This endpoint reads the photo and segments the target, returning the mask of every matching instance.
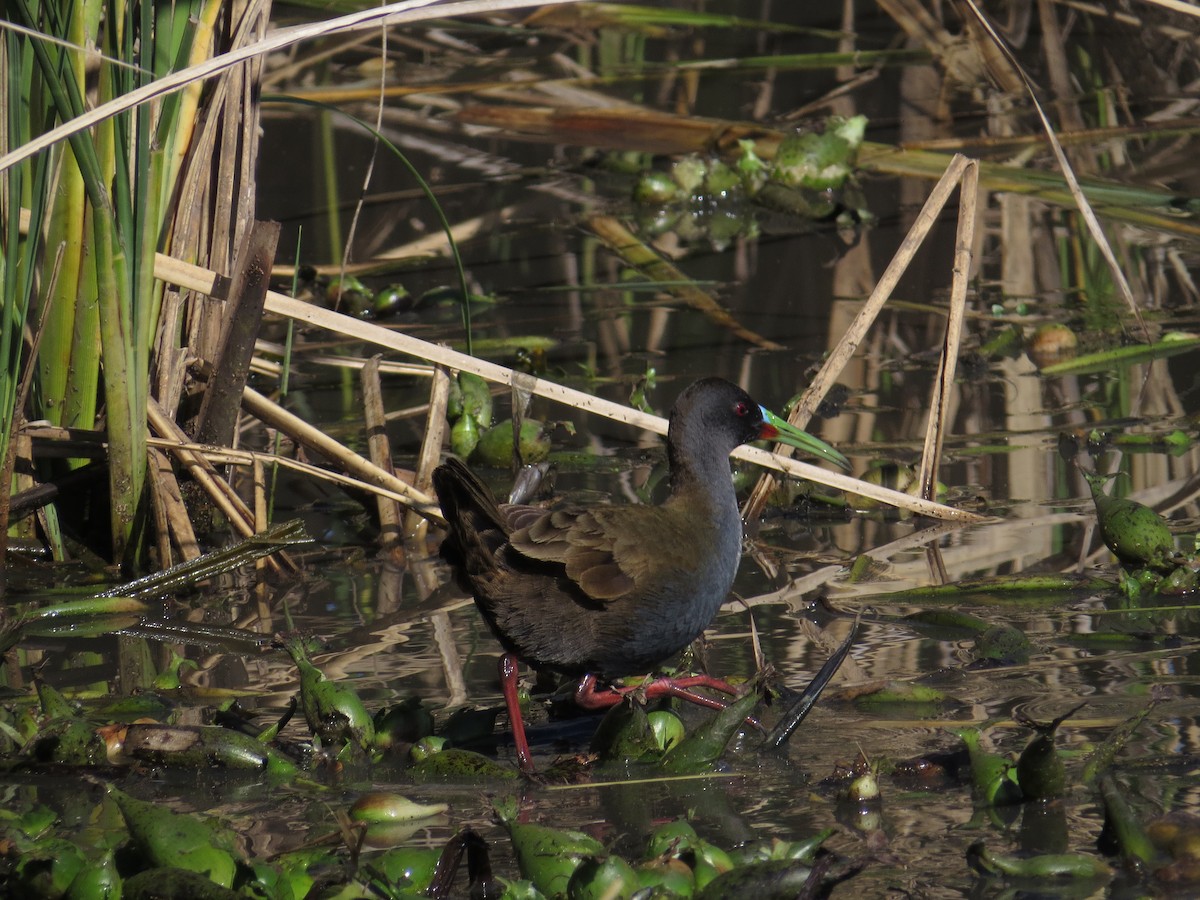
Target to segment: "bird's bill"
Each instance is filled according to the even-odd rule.
[[[760,430],[760,437],[784,443],[813,456],[830,461],[846,471],[852,470],[849,461],[839,452],[823,441],[793,426],[761,406],[763,421]]]

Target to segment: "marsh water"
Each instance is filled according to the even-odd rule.
[[[752,677],[755,641],[781,681],[800,690],[864,614],[848,663],[782,753],[762,753],[747,735],[711,778],[549,786],[401,785],[406,794],[450,800],[450,814],[410,838],[434,847],[467,824],[493,843],[493,866],[513,875],[502,830],[491,821],[488,794],[519,791],[534,821],[589,831],[613,847],[637,848],[652,823],[687,815],[702,835],[726,847],[754,837],[800,838],[836,825],[827,847],[865,863],[838,895],[999,896],[1003,888],[971,873],[965,849],[979,838],[1009,849],[1094,851],[1103,820],[1095,793],[1079,785],[1054,804],[1022,807],[1005,826],[981,816],[964,781],[929,784],[891,772],[894,763],[958,749],[951,727],[988,722],[996,750],[1016,755],[1033,734],[1013,722],[1015,712],[1046,721],[1084,703],[1058,734],[1073,761],[1153,699],[1160,701],[1120,758],[1162,763],[1122,775],[1139,815],[1200,811],[1194,761],[1200,750],[1200,658],[1194,594],[1133,604],[1117,586],[1117,564],[1095,533],[1095,509],[1079,468],[1126,471],[1115,489],[1160,511],[1189,551],[1200,519],[1196,414],[1200,413],[1200,350],[1055,375],[1039,327],[1061,322],[1085,352],[1127,344],[1135,327],[1069,210],[1009,193],[981,200],[964,339],[940,472],[944,502],[989,516],[982,525],[948,526],[886,510],[847,509],[838,492],[793,485],[747,528],[746,550],[731,599],[708,632],[702,663],[723,677]],[[488,89],[390,99],[379,128],[429,181],[450,223],[463,223],[460,246],[473,291],[473,342],[489,357],[622,403],[638,388],[660,414],[693,378],[721,374],[776,410],[798,393],[842,334],[901,242],[933,182],[861,171],[847,220],[799,218],[699,203],[689,225],[654,237],[655,247],[744,326],[783,349],[763,348],[681,300],[672,285],[647,281],[601,244],[587,221],[600,214],[645,224],[631,197],[637,170],[668,167],[671,156],[629,150],[616,135],[543,134],[534,140],[477,124],[470,107],[492,104],[638,106],[718,120],[820,128],[826,114],[866,115],[868,142],[971,139],[1013,120],[1037,131],[1027,107],[999,115],[984,97],[950,97],[924,64],[882,67],[864,88],[826,101],[837,71],[751,65],[657,70],[666,61],[745,58],[830,48],[830,36],[727,27],[672,29],[663,36],[608,26],[582,33],[570,22],[530,32],[480,23],[389,38],[394,83],[487,82]],[[438,531],[381,556],[373,501],[312,479],[279,474],[274,518],[302,517],[317,545],[297,551],[298,576],[231,579],[163,614],[271,635],[291,623],[326,642],[316,661],[328,678],[351,682],[373,711],[416,696],[443,722],[455,709],[502,706],[495,669],[500,648],[436,554]],[[456,284],[433,213],[406,169],[345,121],[270,104],[265,113],[258,216],[284,223],[279,259],[326,264],[347,233],[371,158],[375,169],[354,229],[351,260],[377,263],[363,280],[376,290],[397,282],[422,301],[379,323],[461,348],[465,336],[458,306],[426,293]],[[957,211],[950,205],[810,428],[850,457],[859,476],[880,465],[918,463],[947,319]],[[662,493],[662,440],[539,398],[527,414],[553,424],[552,495],[585,502],[645,502]],[[329,811],[365,785],[338,783],[320,804],[304,791],[157,771],[143,791],[229,817],[265,855],[333,830]],[[971,633],[904,618],[941,607],[935,598],[888,600],[895,591],[986,576],[1040,573],[1096,576],[1111,586],[955,596],[952,608],[1023,631],[1032,645],[1027,661],[984,665]],[[1196,330],[1196,236],[1111,227],[1151,326],[1162,332]],[[286,405],[352,447],[365,448],[358,375],[320,357],[371,355],[373,348],[298,329]],[[240,653],[193,644],[189,685],[232,692],[266,720],[296,692],[295,669],[281,652]],[[410,469],[425,431],[428,378],[383,373],[394,463]],[[1142,160],[1153,155],[1154,180],[1186,195],[1189,136],[1125,149],[1103,174],[1139,187]],[[539,765],[586,750],[598,716],[547,715],[535,702],[531,735]],[[882,768],[882,806],[862,811],[823,782],[861,754]],[[337,81],[372,92],[378,37],[338,56]],[[904,42],[880,21],[859,27],[859,48],[895,48]],[[932,687],[936,693],[878,703],[860,689],[861,685]],[[45,675],[72,688],[107,677],[92,668]],[[112,639],[55,645],[71,655],[112,650]],[[512,762],[504,715],[498,716],[495,753]],[[509,469],[481,469],[499,494],[512,483]],[[417,261],[381,267],[377,261],[416,245]],[[1109,49],[1133,39],[1121,32],[1088,38]],[[847,568],[866,554],[874,564],[852,583]],[[605,81],[563,82],[591,65]],[[286,326],[268,321],[262,337],[282,343]],[[268,446],[272,436],[250,428],[246,444]],[[838,32],[838,19],[791,23]],[[497,419],[507,418],[511,397],[497,391]],[[337,179],[322,181],[322,146]],[[949,101],[951,117],[921,116]],[[989,343],[1007,331],[1022,337],[1009,345]],[[352,109],[374,121],[369,101]]]

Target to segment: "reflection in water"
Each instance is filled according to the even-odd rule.
[[[800,491],[757,523],[730,602],[712,626],[704,659],[712,673],[747,678],[755,671],[754,640],[788,686],[802,687],[868,604],[853,662],[780,754],[733,753],[727,773],[687,782],[617,783],[559,792],[521,786],[544,821],[588,829],[620,851],[637,852],[653,823],[690,814],[702,836],[727,845],[756,836],[804,837],[836,823],[833,849],[872,860],[853,886],[862,895],[962,896],[971,884],[963,852],[982,830],[1022,848],[1092,850],[1100,825],[1093,793],[1079,788],[1057,803],[1010,810],[1014,831],[998,829],[963,788],[905,792],[888,774],[891,762],[957,748],[949,724],[989,721],[996,751],[1017,754],[1029,736],[1012,722],[1013,709],[1050,720],[1084,698],[1088,705],[1062,728],[1061,747],[1079,754],[1155,697],[1162,702],[1120,757],[1124,761],[1199,753],[1197,609],[1166,598],[1137,610],[1113,587],[888,601],[891,592],[981,576],[1058,573],[1115,579],[1111,556],[1093,533],[1094,511],[1077,465],[1112,470],[1117,440],[1148,438],[1124,449],[1122,490],[1173,518],[1182,546],[1197,529],[1197,354],[1046,375],[1025,344],[1047,320],[1068,325],[1085,351],[1122,342],[1122,322],[1072,213],[1036,198],[996,192],[984,198],[964,342],[940,477],[951,501],[997,517],[969,530],[876,513],[850,515]],[[735,28],[670,28],[652,37],[607,26],[521,35],[517,27],[463,26],[447,63],[438,54],[446,27],[396,51],[408,85],[445,76],[436,66],[471,67],[470,82],[493,79],[486,94],[455,90],[389,101],[382,127],[430,182],[459,234],[474,298],[474,340],[511,364],[520,348],[545,377],[624,403],[640,381],[648,403],[661,411],[697,375],[724,375],[774,407],[798,392],[853,319],[900,242],[929,183],[872,172],[861,175],[862,204],[875,220],[855,227],[762,214],[751,229],[713,240],[714,209],[704,204],[693,226],[639,236],[745,327],[786,349],[750,345],[681,298],[680,286],[647,277],[598,243],[594,210],[632,221],[629,168],[667,167],[649,153],[606,152],[604,130],[525,142],[508,130],[463,129],[467,106],[496,108],[498,91],[525,113],[579,101],[590,108],[651,109],[792,128],[796,111],[869,116],[868,141],[972,140],[1028,133],[1024,103],[986,88],[964,93],[932,63],[885,69],[812,70],[795,65],[656,69],[657,62],[886,46],[906,39],[890,21],[842,22],[823,4],[771,4],[771,12],[826,29],[825,35]],[[500,706],[495,660],[501,650],[436,556],[437,532],[384,560],[374,559],[375,507],[311,478],[280,474],[275,519],[299,513],[324,549],[294,581],[223,584],[178,617],[274,635],[292,623],[329,643],[316,660],[328,678],[353,683],[372,711],[417,696],[443,721],[456,708]],[[812,427],[866,470],[877,463],[917,463],[945,324],[955,225],[947,212],[839,380],[845,400]],[[321,254],[331,227],[311,148],[336,145],[337,194],[356,198],[374,143],[361,132],[324,132],[317,118],[278,115],[264,123],[260,216],[285,222],[279,259]],[[632,502],[652,491],[662,443],[655,437],[535,399],[529,415],[573,426],[554,432],[559,495]],[[269,854],[327,829],[305,798],[192,773],[163,777],[162,792],[212,798]],[[352,259],[444,253],[445,244],[407,169],[378,163]],[[307,332],[297,335],[288,408],[357,448],[364,442],[357,383],[327,363],[332,353],[371,353]],[[1194,330],[1194,247],[1173,236],[1112,229],[1141,297],[1164,329]],[[200,667],[184,679],[195,688],[247,690],[246,704],[267,720],[287,706],[297,682],[285,656],[183,646]],[[400,273],[414,302],[386,323],[434,341],[463,341],[452,268],[440,254]],[[146,645],[61,635],[29,649],[22,663],[70,686],[102,682]],[[976,659],[973,634],[914,625],[905,615],[948,607],[1018,629],[1031,642],[1029,661],[988,668]],[[384,372],[385,404],[395,465],[411,467],[425,433],[426,380]],[[1085,38],[1100,45],[1070,59],[1150,62],[1141,41],[1174,41],[1164,31],[1091,20]],[[861,752],[880,768],[884,800],[869,816],[845,807],[822,780]],[[1195,184],[1190,138],[1183,132],[1170,144],[1108,145],[1124,176],[1138,172],[1143,151],[1163,178]],[[417,799],[450,799],[452,819],[415,838],[435,844],[466,823],[499,840],[479,788],[416,788]],[[1137,776],[1139,812],[1200,808],[1194,772],[1162,769]],[[585,749],[595,718],[548,722],[539,712],[530,735],[541,758]],[[1120,114],[1105,72],[1085,71],[1056,91],[1056,108],[1076,103],[1072,84],[1085,84],[1107,118]],[[38,784],[39,799],[86,821],[79,797],[52,782]],[[567,85],[561,73],[594,64],[598,78]],[[1040,70],[1042,41],[1029,40],[1021,57]],[[275,439],[260,429],[242,435],[248,445],[268,449]],[[863,685],[889,687],[889,701],[874,706]],[[1179,89],[1151,81],[1145,95],[1174,98]],[[284,342],[283,328],[268,321],[262,337]],[[1163,436],[1178,428],[1185,440],[1169,452]],[[1146,72],[1120,80],[1136,96]],[[497,419],[510,415],[508,394],[498,393]],[[73,667],[51,671],[64,645]],[[296,66],[326,66],[324,51]]]

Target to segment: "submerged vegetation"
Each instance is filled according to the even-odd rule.
[[[1198,251],[1200,195],[1194,173],[1200,53],[1194,10],[1173,3],[954,5],[958,18],[917,0],[882,0],[834,14],[797,3],[757,21],[742,4],[448,3],[304,14],[263,3],[17,2],[0,25],[0,482],[0,766],[0,893],[33,897],[778,896],[1192,893],[1200,879],[1197,717]],[[523,696],[542,777],[518,775],[492,675],[498,647],[435,558],[442,520],[429,475],[447,450],[539,501],[653,498],[666,408],[682,383],[708,373],[751,384],[858,463],[854,479],[750,447],[739,453],[752,552],[707,645],[665,665],[729,676],[743,691],[719,714],[625,701],[602,718],[569,713],[570,688],[536,681]]]

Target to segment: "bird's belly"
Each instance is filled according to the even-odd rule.
[[[590,669],[597,674],[612,677],[646,673],[681,651],[702,635],[719,610],[731,587],[732,578],[718,573],[701,582],[701,587],[683,593],[674,588],[669,593],[645,597],[647,601],[630,610],[625,609],[621,628],[624,638],[618,647],[610,646],[605,666]]]

